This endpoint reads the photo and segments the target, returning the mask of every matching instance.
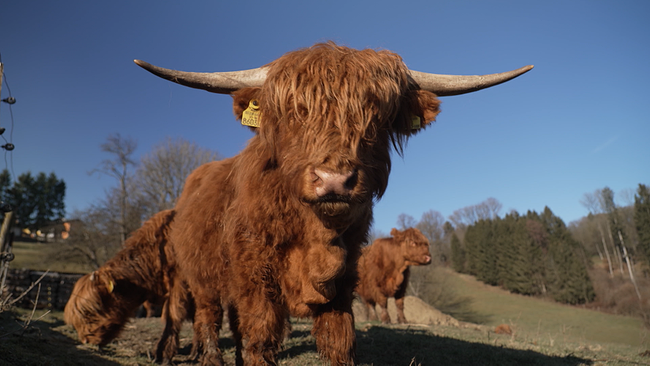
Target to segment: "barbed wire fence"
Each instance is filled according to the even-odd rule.
[[[35,287],[37,287],[37,299],[34,303],[34,307],[31,313],[19,328],[12,332],[6,334],[0,335],[1,338],[16,331],[24,330],[28,328],[34,317],[34,313],[40,292],[40,281],[47,275],[46,271],[41,277],[36,280],[13,300],[11,291],[6,291],[6,281],[9,268],[9,264],[14,258],[12,250],[14,235],[13,230],[14,216],[12,207],[0,198],[0,215],[2,218],[2,224],[0,228],[0,313],[9,310]],[[6,143],[0,146],[5,152],[5,168],[11,171],[11,175],[15,178],[13,171],[13,155],[10,155],[10,165],[7,161],[7,155],[14,150],[13,138],[14,120],[12,106],[16,103],[16,99],[12,95],[4,71],[4,66],[0,53],[0,105],[5,102],[9,107],[11,125],[8,142],[4,134],[7,129],[0,124],[0,136]],[[4,84],[8,92],[9,96],[3,99],[2,96],[2,88]]]

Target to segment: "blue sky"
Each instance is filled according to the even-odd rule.
[[[136,66],[132,60],[138,58],[160,66],[190,71],[229,71],[261,66],[292,50],[328,40],[356,48],[388,49],[400,54],[410,69],[449,74],[485,74],[510,70],[533,63],[534,70],[506,84],[472,94],[442,98],[442,111],[436,124],[410,141],[403,157],[395,156],[388,191],[375,208],[375,228],[388,233],[401,212],[419,219],[423,212],[433,209],[448,217],[454,210],[494,197],[503,204],[503,211],[541,211],[547,205],[568,223],[588,213],[579,203],[584,194],[608,186],[616,192],[650,183],[650,119],[647,108],[650,97],[650,1],[347,1],[190,1],[7,1],[0,4],[0,52],[7,82],[17,103],[12,106],[13,124],[8,104],[0,104],[0,126],[8,129],[3,136],[17,146],[0,161],[0,168],[13,167],[14,174],[53,172],[67,183],[66,205],[68,213],[101,199],[114,179],[87,174],[108,157],[98,148],[110,134],[118,133],[138,140],[138,158],[168,136],[180,136],[229,157],[238,153],[252,134],[232,116],[231,97],[179,86],[155,77]],[[6,84],[2,86],[2,99],[10,95]]]

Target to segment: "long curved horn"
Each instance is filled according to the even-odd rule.
[[[529,65],[518,69],[502,73],[483,75],[473,75],[469,76],[461,75],[447,75],[433,74],[411,70],[409,70],[411,76],[416,83],[424,90],[430,91],[439,96],[450,96],[468,93],[476,91],[503,83],[521,75],[532,69],[534,65]]]
[[[204,73],[179,71],[158,67],[140,60],[133,60],[136,64],[157,76],[185,86],[205,90],[216,93],[228,94],[245,87],[258,87],[263,85],[268,69],[264,67],[240,71]],[[411,76],[421,89],[433,92],[439,96],[448,96],[464,94],[476,91],[503,83],[523,74],[534,67],[530,65],[514,70],[495,74],[467,76],[463,75],[441,75],[409,70]]]
[[[140,60],[133,60],[136,64],[155,75],[170,81],[189,87],[206,90],[214,93],[229,94],[245,87],[257,87],[262,86],[267,74],[267,70],[265,67],[240,71],[226,72],[203,73],[195,72],[187,72],[168,69],[155,66]]]

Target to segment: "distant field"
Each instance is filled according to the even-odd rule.
[[[43,271],[48,270],[52,272],[81,273],[87,273],[93,270],[92,268],[73,262],[65,262],[57,259],[60,252],[67,249],[62,245],[58,243],[42,243],[20,242],[14,242],[12,250],[16,258],[10,264],[10,268],[20,269],[23,268]]]
[[[650,341],[650,331],[644,328],[642,320],[633,317],[608,314],[578,307],[569,306],[525,296],[512,294],[500,288],[486,285],[467,275],[460,275],[448,270],[449,276],[448,283],[455,288],[458,295],[472,299],[472,309],[489,320],[484,324],[493,326],[504,323],[511,326],[518,336],[529,338],[545,338],[559,343],[567,340],[597,342],[617,343],[633,346],[647,346]]]

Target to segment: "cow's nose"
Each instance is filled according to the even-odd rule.
[[[338,173],[315,169],[314,172],[314,181],[317,197],[323,197],[329,195],[337,195],[348,196],[357,184],[358,176],[356,169],[343,173]]]

